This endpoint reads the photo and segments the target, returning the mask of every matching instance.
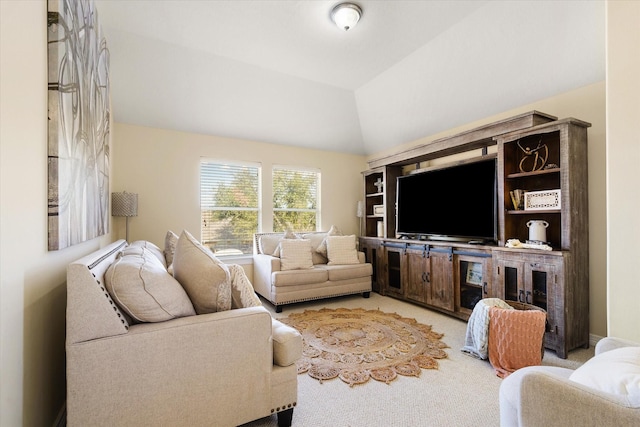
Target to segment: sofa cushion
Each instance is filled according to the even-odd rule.
[[[232,302],[230,275],[228,268],[214,256],[212,252],[201,244],[187,231],[183,231],[180,236],[176,245],[173,262],[174,276],[183,287],[189,296],[197,314],[201,314],[229,310]]]
[[[295,329],[282,323],[276,319],[272,319],[273,356],[273,364],[284,367],[291,365],[297,361],[302,356],[302,339],[300,333]]]
[[[135,241],[130,244],[129,247],[139,247],[144,248],[150,253],[154,255],[163,265],[166,269],[167,265],[164,254],[162,250],[156,245],[149,241],[139,240],[140,241]]]
[[[624,347],[600,353],[586,362],[572,373],[569,379],[581,384],[604,392],[626,396],[630,405],[635,408],[640,408],[640,347]]]
[[[311,244],[309,240],[305,239],[283,239],[280,243],[281,270],[284,271],[288,270],[307,269],[313,268],[313,265],[311,251]]]
[[[328,232],[326,236],[317,248],[316,251],[326,258],[328,257],[327,250],[327,238],[330,236],[338,236],[342,235],[341,231],[334,225],[332,225]]]
[[[359,260],[356,247],[355,235],[349,235],[347,236],[327,236],[326,240],[327,250],[328,265],[358,264]]]
[[[133,319],[138,322],[159,322],[169,320],[174,318],[195,315],[194,308],[182,286],[168,273],[165,267],[149,249],[142,247],[126,248],[122,255],[111,264],[105,274],[105,285],[112,299]]]
[[[368,263],[357,263],[359,264],[339,265],[335,265],[317,266],[317,268],[323,268],[327,270],[328,276],[328,280],[333,281],[354,279],[355,278],[367,277],[372,275],[372,265]]]
[[[233,264],[229,264],[228,267],[230,274],[232,297],[232,309],[258,306],[263,305],[256,294],[253,287],[241,265]]]
[[[169,268],[173,262],[174,255],[176,246],[179,236],[174,233],[174,232],[170,230],[165,234],[164,248],[163,252],[165,257],[166,264]]]
[[[328,281],[328,273],[327,269],[319,267],[313,267],[315,268],[300,270],[279,271],[273,273],[273,278],[272,282],[274,287],[287,286],[305,285],[321,283]]]

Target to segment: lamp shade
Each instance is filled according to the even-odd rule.
[[[341,3],[336,6],[332,9],[331,16],[332,19],[337,26],[345,31],[347,31],[352,28],[357,24],[361,17],[362,13],[362,9],[355,4],[351,3]]]
[[[129,193],[125,191],[125,192],[112,193],[111,203],[112,216],[125,217],[130,217],[137,216],[138,204],[138,194],[134,193]]]
[[[364,210],[363,203],[362,201],[358,201],[357,204],[356,215],[358,218],[362,218],[364,215]]]

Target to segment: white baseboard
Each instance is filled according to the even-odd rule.
[[[589,334],[589,345],[591,346],[595,346],[599,340],[600,341],[604,337],[592,334]]]

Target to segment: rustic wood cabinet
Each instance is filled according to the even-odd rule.
[[[361,241],[371,238],[380,242],[376,250],[378,292],[425,306],[467,320],[476,302],[481,298],[494,297],[535,305],[546,310],[548,329],[545,335],[545,346],[556,351],[559,357],[565,358],[570,349],[589,346],[589,290],[587,144],[587,129],[591,124],[572,118],[558,120],[552,116],[534,111],[423,145],[395,155],[369,162],[370,170],[363,172],[366,204],[366,232]],[[403,168],[413,164],[419,169],[420,162],[481,149],[484,156],[492,145],[497,145],[497,242],[491,245],[398,239],[395,234],[395,181],[403,172]],[[546,223],[546,242],[528,242],[530,222],[538,220]],[[530,196],[542,194],[537,205],[534,197],[528,197],[529,206],[515,205],[511,195],[516,190],[528,192]],[[552,251],[533,248],[508,248],[504,245],[513,238],[525,244],[546,243]],[[378,235],[377,221],[383,221],[383,232]],[[419,197],[428,197],[428,188]],[[424,209],[438,209],[432,204]]]
[[[577,319],[575,311],[577,307],[566,304],[565,267],[569,265],[569,254],[563,251],[553,251],[546,255],[536,253],[504,251],[496,251],[494,258],[495,267],[494,286],[496,297],[537,306],[547,311],[547,330],[545,336],[545,346],[555,350],[559,357],[565,358],[569,350],[578,346],[584,346],[588,344],[588,324],[566,325],[573,319]]]
[[[384,247],[383,255],[383,262],[384,268],[382,284],[383,290],[383,294],[397,297],[403,299],[405,298],[406,270],[405,253],[407,249],[403,246],[385,242],[381,245]]]
[[[384,265],[381,252],[382,248],[380,239],[374,238],[360,237],[359,242],[359,250],[365,254],[365,260],[372,265],[372,291],[382,294],[381,286],[383,279],[380,278],[381,272],[380,266]]]
[[[363,172],[365,193],[364,194],[364,223],[365,225],[363,235],[371,237],[395,237],[395,209],[396,179],[401,173],[400,167],[391,167],[383,166]]]
[[[457,250],[454,256],[454,275],[455,289],[458,294],[454,297],[457,304],[456,308],[461,314],[470,316],[476,303],[481,299],[495,296],[492,284],[492,252],[489,250],[482,250],[475,249],[471,250]]]

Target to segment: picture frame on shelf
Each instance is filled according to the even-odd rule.
[[[481,263],[477,263],[473,262],[474,263],[469,263],[466,276],[466,282],[469,284],[478,285],[482,285],[483,275],[483,267]]]

